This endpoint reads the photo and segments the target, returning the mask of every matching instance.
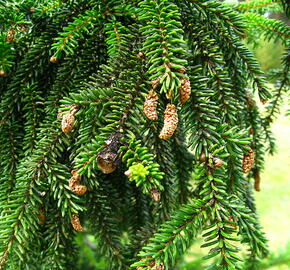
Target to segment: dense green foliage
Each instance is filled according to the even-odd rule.
[[[259,260],[268,254],[266,239],[259,224],[252,188],[259,190],[260,173],[263,169],[265,153],[274,153],[275,145],[270,126],[289,87],[289,28],[285,23],[264,17],[266,11],[284,11],[289,15],[288,1],[262,0],[230,5],[218,1],[196,0],[130,0],[66,0],[8,1],[0,0],[0,182],[0,269],[96,269],[88,263],[92,256],[98,261],[105,261],[107,269],[171,269],[199,234],[203,234],[203,246],[209,251],[204,264],[210,269],[255,269]],[[243,41],[254,42],[257,36],[272,40],[279,39],[286,48],[282,69],[263,74],[257,61]],[[246,261],[241,260],[241,243],[248,248]],[[146,107],[158,114],[158,118],[148,119]],[[260,114],[258,102],[266,103],[266,115]],[[157,98],[148,108],[147,103],[153,90]],[[267,89],[267,79],[275,82],[273,89]]]

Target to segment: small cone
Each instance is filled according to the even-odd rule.
[[[13,43],[15,35],[15,30],[14,29],[10,29],[8,32],[6,40],[8,43]]]
[[[83,185],[81,185],[79,181],[80,181],[80,177],[79,173],[75,170],[71,170],[73,171],[71,172],[73,176],[69,179],[69,186],[71,191],[79,195],[82,195],[86,193],[87,189],[87,187]]]
[[[260,191],[260,184],[261,180],[259,171],[258,170],[255,174],[254,178],[255,182],[254,183],[254,187],[256,191]]]
[[[72,131],[74,127],[75,119],[75,115],[78,110],[78,106],[76,105],[72,105],[69,112],[68,112],[62,116],[61,128],[64,133],[67,133]]]
[[[208,159],[205,154],[206,153],[201,153],[199,157],[199,161],[202,162],[207,162],[208,160]]]
[[[148,119],[151,120],[157,120],[158,118],[157,112],[158,98],[157,93],[153,90],[151,90],[147,96],[145,100],[144,107],[144,112]]]
[[[155,265],[150,269],[153,270],[164,270],[165,268],[164,269],[164,264],[157,264],[159,265]]]
[[[221,167],[223,164],[223,160],[219,158],[215,157],[214,156],[213,161],[214,167]]]
[[[99,169],[105,174],[109,174],[115,171],[117,167],[114,162],[114,159],[111,159],[109,153],[108,153],[106,157],[101,157],[99,156],[97,160],[97,164]],[[116,155],[112,153],[112,155],[113,155],[115,156]]]
[[[56,62],[57,64],[58,60],[55,56],[51,56],[53,57],[50,57],[50,62],[55,64]]]
[[[0,77],[2,77],[6,76],[6,72],[4,70],[0,70]]]
[[[178,123],[178,116],[176,107],[172,104],[167,104],[166,111],[165,109],[164,116],[164,124],[162,129],[159,135],[159,138],[164,139],[169,139],[174,133],[177,127]]]
[[[159,202],[161,198],[161,195],[159,190],[157,189],[153,189],[149,192],[151,193],[151,197],[152,197],[154,201]]]
[[[78,214],[73,214],[72,216],[71,223],[75,231],[76,230],[78,232],[82,232],[84,230],[80,223],[79,216]]]
[[[137,55],[138,58],[145,58],[145,56],[143,52],[139,52]]]
[[[87,191],[87,187],[83,185],[76,185],[72,191],[78,195],[84,195]]]
[[[98,167],[104,174],[108,174],[114,172],[117,168],[119,164],[120,158],[119,154],[118,153],[119,149],[122,144],[121,140],[123,136],[122,133],[116,132],[117,133],[112,133],[109,137],[105,142],[106,143],[105,148],[98,153],[97,158],[97,163]]]
[[[252,150],[248,150],[248,153],[244,155],[242,167],[244,172],[247,173],[249,173],[251,170],[254,163],[255,155],[254,151],[251,149]]]
[[[179,99],[181,103],[182,104],[183,104],[190,98],[191,92],[190,80],[187,78],[183,77],[182,79],[181,77],[181,86],[179,88]]]
[[[69,112],[67,114],[63,115],[61,124],[61,128],[64,133],[68,133],[72,131],[74,127],[75,118],[74,115]]]
[[[157,88],[159,86],[161,77],[160,76],[156,78],[151,81],[151,85],[153,89]]]

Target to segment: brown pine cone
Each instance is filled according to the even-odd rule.
[[[248,153],[244,155],[242,167],[244,172],[247,173],[249,173],[251,170],[254,163],[255,155],[254,151],[251,149],[247,151],[249,152]]]
[[[153,270],[164,270],[165,268],[164,269],[164,264],[158,264],[160,265],[155,265],[150,269]]]
[[[15,35],[15,30],[14,29],[10,29],[8,32],[6,40],[8,43],[13,43]]]
[[[63,132],[66,133],[71,132],[73,130],[75,121],[75,115],[78,110],[78,106],[76,105],[71,105],[70,111],[63,115],[62,118],[61,127]]]
[[[6,76],[6,72],[4,70],[0,70],[0,77],[2,77]]]
[[[151,85],[153,89],[154,89],[159,86],[160,82],[161,76],[160,76],[156,78],[151,81]]]
[[[75,231],[76,230],[78,232],[82,232],[84,230],[80,223],[79,216],[78,214],[73,214],[72,216],[71,223]]]
[[[157,93],[153,90],[151,90],[147,96],[145,100],[144,107],[144,112],[148,119],[151,120],[157,120],[158,118],[157,112],[158,98]]]
[[[61,128],[64,133],[67,133],[72,131],[74,127],[75,118],[74,115],[69,112],[64,115],[63,115],[61,124]]]
[[[79,173],[75,170],[71,170],[73,171],[71,172],[73,176],[69,179],[69,186],[71,191],[79,195],[82,195],[86,193],[87,189],[87,187],[83,185],[81,185],[79,181],[80,181],[80,177]]]
[[[182,104],[183,104],[190,98],[191,92],[190,80],[188,78],[182,77],[181,80],[181,86],[179,88],[179,99],[181,103]]]
[[[54,64],[58,62],[58,60],[55,56],[51,56],[50,58],[50,62]]]
[[[167,139],[171,137],[174,133],[177,127],[178,123],[178,117],[177,110],[174,104],[167,104],[166,111],[165,109],[164,116],[164,124],[162,129],[159,135],[159,138],[163,139]]]
[[[254,183],[254,187],[256,191],[260,191],[260,181],[261,183],[260,172],[258,171],[256,171],[254,177],[255,182]]]
[[[154,201],[159,202],[161,198],[161,195],[159,190],[157,189],[153,189],[150,191],[151,197],[152,197]]]

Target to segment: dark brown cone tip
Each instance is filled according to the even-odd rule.
[[[102,158],[99,157],[97,161],[98,168],[105,174],[109,174],[115,171],[117,167],[116,166],[113,162],[113,161],[106,160]]]

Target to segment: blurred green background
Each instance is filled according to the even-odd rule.
[[[273,124],[272,129],[277,141],[277,153],[272,156],[267,156],[266,160],[265,169],[262,175],[261,191],[256,193],[257,206],[262,226],[263,226],[269,240],[270,251],[278,253],[280,249],[285,249],[286,245],[290,242],[290,160],[290,118],[285,116],[288,107],[284,105],[278,118]],[[279,43],[274,41],[269,42],[262,42],[258,47],[253,50],[261,65],[262,68],[266,73],[269,69],[282,67],[281,66],[280,60],[284,50],[283,46]],[[290,269],[290,264],[286,265],[269,268],[267,269],[276,270],[286,270]]]
[[[273,125],[273,132],[277,139],[277,153],[273,156],[268,156],[266,162],[265,170],[262,176],[261,188],[261,192],[256,192],[257,206],[260,216],[261,223],[268,238],[271,251],[276,252],[280,249],[283,249],[290,240],[290,185],[289,181],[290,175],[290,142],[289,138],[290,132],[290,120],[285,117],[282,114],[277,121]],[[282,266],[269,268],[275,270],[290,269],[290,264]]]

